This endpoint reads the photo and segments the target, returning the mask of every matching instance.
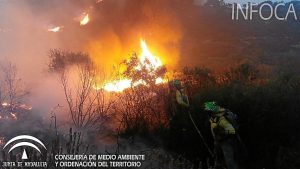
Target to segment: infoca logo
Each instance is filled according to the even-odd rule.
[[[293,3],[280,3],[274,4],[267,2],[261,3],[261,4],[250,2],[249,3],[243,4],[236,3],[232,4],[232,20],[241,20],[239,19],[248,20],[253,20],[256,14],[258,16],[257,17],[265,21],[273,19],[284,21],[288,20],[288,18],[295,20],[298,20],[299,12],[295,7]]]
[[[34,150],[29,152],[37,151],[39,154],[43,154],[42,153],[41,149],[47,150],[46,146],[44,145],[42,141],[41,142],[38,138],[28,135],[20,135],[11,139],[4,145],[3,150],[6,150],[8,154],[15,150],[14,152],[19,151],[21,150],[22,152],[21,160],[17,162],[18,161],[11,161],[11,158],[9,162],[4,161],[2,164],[2,167],[47,167],[47,162],[28,162],[29,157],[27,153],[25,148],[31,148]],[[16,149],[20,147],[24,149]]]

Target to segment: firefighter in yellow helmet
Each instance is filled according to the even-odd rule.
[[[204,106],[206,111],[212,112],[211,113],[210,123],[211,125],[211,131],[214,138],[215,150],[215,155],[216,159],[215,164],[215,168],[213,169],[239,169],[238,165],[236,153],[236,147],[237,143],[236,134],[237,131],[227,118],[225,117],[226,109],[223,108],[217,105],[216,102],[206,102]]]

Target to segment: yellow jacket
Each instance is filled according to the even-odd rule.
[[[234,128],[230,122],[222,115],[224,114],[221,114],[215,117],[212,117],[210,120],[211,126],[211,130],[212,134],[215,139],[220,139],[218,138],[224,136],[228,135],[232,135],[236,133],[235,129]]]

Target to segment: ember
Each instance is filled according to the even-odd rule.
[[[57,26],[58,27],[50,28],[47,30],[50,32],[59,32],[61,29],[61,27]]]
[[[87,14],[81,19],[80,24],[81,26],[85,25],[89,22],[90,18],[89,20],[89,15]]]

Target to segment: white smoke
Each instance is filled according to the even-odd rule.
[[[194,4],[196,5],[200,5],[201,6],[205,4],[206,2],[207,4],[207,0],[194,0]]]

